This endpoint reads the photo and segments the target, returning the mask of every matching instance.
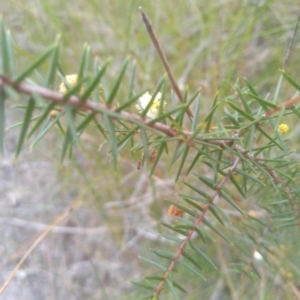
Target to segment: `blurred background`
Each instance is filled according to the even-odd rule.
[[[2,236],[0,243],[0,283],[2,284],[22,255],[42,231],[78,198],[80,204],[71,215],[52,231],[30,256],[18,272],[1,299],[139,299],[144,293],[131,284],[129,280],[139,280],[148,268],[137,256],[152,257],[148,249],[153,247],[169,249],[173,246],[161,240],[157,234],[161,229],[156,221],[170,221],[167,212],[168,207],[163,198],[177,199],[176,193],[182,184],[174,184],[175,169],[169,169],[170,158],[166,157],[160,161],[153,177],[149,179],[146,170],[137,170],[140,153],[131,153],[129,148],[119,157],[119,170],[113,171],[109,150],[102,137],[91,128],[82,137],[80,145],[74,150],[74,159],[60,164],[61,135],[56,127],[30,152],[28,141],[18,160],[13,160],[19,131],[16,127],[6,131],[5,154],[0,163],[0,181],[1,207],[0,220]],[[142,22],[139,10],[140,5],[150,18],[154,29],[166,53],[175,76],[181,88],[187,88],[193,93],[201,86],[202,113],[204,117],[217,92],[222,96],[231,94],[237,79],[241,82],[245,76],[263,96],[274,95],[285,55],[296,25],[299,12],[299,0],[276,0],[162,1],[75,0],[71,1],[47,0],[9,0],[1,2],[1,13],[6,28],[10,30],[14,41],[18,71],[31,63],[59,34],[61,42],[60,63],[66,75],[78,72],[83,45],[87,43],[91,48],[92,55],[102,61],[112,58],[107,81],[117,75],[125,58],[130,56],[137,65],[135,86],[136,94],[146,89],[151,92],[165,73]],[[193,296],[183,299],[230,299],[228,295],[221,298],[211,298],[219,276],[217,271],[207,270],[212,279],[215,271],[216,280],[199,283],[199,289],[191,290],[194,285],[192,276],[185,286]],[[295,80],[299,80],[299,59],[300,39],[297,35],[286,67],[287,71]],[[24,113],[22,109],[12,109],[13,103],[7,103],[6,128],[21,121]],[[218,249],[208,244],[207,251],[212,259],[225,255],[231,249],[229,245],[220,243]],[[293,96],[294,90],[288,83],[284,83],[279,98],[282,102]],[[118,96],[122,103],[122,95],[127,95],[128,87],[122,86]],[[270,299],[294,299],[270,293]],[[246,299],[255,299],[256,289],[248,292]],[[298,139],[295,135],[293,150],[298,150]],[[57,91],[60,83],[57,78]],[[291,123],[290,127],[298,125]]]

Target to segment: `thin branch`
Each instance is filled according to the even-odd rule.
[[[269,117],[278,111],[280,111],[283,107],[287,108],[290,107],[296,103],[300,101],[300,95],[297,96],[292,98],[288,100],[274,108],[267,111],[262,116],[266,118]]]
[[[77,203],[77,201],[75,201],[73,205],[56,219],[53,223],[49,225],[45,231],[38,237],[32,245],[25,253],[21,259],[15,267],[5,282],[0,289],[0,295],[2,295],[15,275],[27,258],[32,252],[44,239],[52,230],[53,228],[69,215],[74,209]]]
[[[194,136],[193,132],[184,129],[180,134],[174,127],[158,122],[153,122],[153,120],[149,118],[143,118],[137,115],[124,111],[116,112],[114,107],[108,107],[104,104],[88,100],[82,101],[78,96],[71,96],[67,99],[64,98],[63,94],[46,88],[35,86],[25,83],[16,83],[10,78],[0,75],[0,89],[7,85],[20,93],[29,95],[38,94],[45,99],[49,100],[58,105],[65,105],[67,100],[71,106],[77,109],[80,109],[84,111],[92,111],[96,113],[107,114],[110,118],[121,119],[131,123],[137,124],[137,123],[145,125],[155,129],[171,137],[181,137],[183,142],[186,142],[189,146],[194,147],[194,142],[190,138]],[[192,138],[212,145],[223,147],[225,145],[232,146],[234,140],[213,140],[197,137]]]
[[[268,118],[275,113],[279,111],[284,107],[286,108],[290,107],[300,101],[300,95],[299,94],[298,96],[291,98],[283,103],[278,105],[278,106],[267,111],[254,123],[251,122],[250,125],[249,125],[242,130],[236,132],[233,136],[233,138],[238,138],[244,135],[249,130],[251,126],[256,125],[254,126],[259,126],[261,121]]]
[[[183,102],[183,97],[171,69],[165,54],[160,43],[159,42],[151,24],[150,20],[141,7],[139,7],[142,17],[143,21],[146,27],[147,31],[154,46],[163,65],[166,72],[171,83],[172,87],[180,101]],[[189,115],[190,120],[192,120],[193,116],[193,114],[189,107],[187,110],[188,117]]]
[[[293,35],[292,39],[287,50],[287,52],[284,59],[283,64],[283,70],[285,70],[287,63],[289,57],[291,52],[292,47],[297,31],[299,25],[300,17],[299,15],[297,22]]]
[[[300,229],[300,225],[299,210],[295,199],[290,189],[284,182],[277,174],[275,171],[268,166],[264,165],[265,168],[277,184],[281,185],[285,192],[292,205],[296,219],[298,224],[298,228]]]
[[[295,216],[298,224],[298,228],[300,229],[300,215],[296,200],[293,195],[290,189],[285,183],[277,174],[275,171],[260,160],[256,159],[253,155],[249,153],[243,148],[239,145],[234,145],[234,149],[240,153],[246,158],[254,161],[265,169],[268,173],[273,179],[275,183],[281,185],[292,205]]]
[[[278,105],[276,108],[268,110],[263,116],[264,117],[269,117],[276,112],[281,110],[283,106],[284,107],[287,107],[286,108],[291,106],[299,101],[300,101],[300,96],[297,96],[288,100],[282,104]],[[297,22],[293,35],[292,39],[289,46],[283,62],[283,66],[282,69],[285,70],[287,63],[289,57],[291,52],[292,47],[299,25],[300,20],[300,16],[299,15]]]
[[[234,162],[230,168],[227,174],[221,181],[218,185],[215,190],[215,193],[210,197],[210,201],[205,204],[201,213],[194,222],[193,227],[188,233],[186,237],[180,246],[170,264],[166,272],[163,277],[163,280],[160,282],[155,291],[155,295],[159,296],[167,279],[168,279],[171,272],[173,270],[181,256],[185,248],[187,243],[191,238],[196,229],[196,228],[204,219],[206,213],[217,196],[220,194],[222,186],[224,185],[231,176],[234,171],[236,170],[238,165],[240,161],[240,157],[236,158]]]

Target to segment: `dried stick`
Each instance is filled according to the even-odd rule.
[[[86,235],[84,236],[93,235],[98,235],[102,234],[107,233],[108,229],[106,227],[102,227],[86,228],[80,227],[58,226],[53,226],[52,231],[52,233],[62,234],[66,234],[71,235],[69,234],[78,235]],[[25,220],[18,218],[17,218],[0,217],[0,222],[3,221],[12,225],[15,226],[23,228],[32,229],[38,231],[42,231],[46,230],[49,226],[50,225],[46,224],[35,222]],[[112,230],[112,227],[108,228]]]
[[[142,17],[143,21],[146,27],[147,31],[154,46],[162,63],[170,81],[173,88],[177,96],[182,103],[183,101],[183,97],[176,81],[169,64],[165,54],[157,38],[150,21],[148,17],[145,13],[141,7],[139,7]],[[192,120],[193,116],[193,114],[189,107],[187,110],[188,117],[189,115],[190,120]]]
[[[297,96],[288,100],[274,108],[267,111],[263,114],[263,118],[264,116],[265,118],[269,117],[278,111],[280,111],[283,107],[287,108],[291,106],[300,101],[300,95],[298,96]]]
[[[2,295],[15,275],[22,265],[27,258],[32,252],[44,239],[51,231],[53,227],[54,227],[58,224],[69,215],[74,209],[77,203],[77,201],[75,201],[73,205],[61,215],[51,224],[48,227],[35,241],[32,245],[25,253],[21,259],[15,267],[5,282],[2,286],[0,290],[0,296]]]
[[[177,251],[168,268],[163,277],[163,279],[159,284],[156,289],[154,294],[155,296],[159,296],[167,279],[168,279],[171,272],[173,270],[181,256],[185,248],[187,243],[191,238],[196,229],[196,228],[204,219],[206,213],[217,196],[220,194],[222,186],[225,184],[232,174],[236,169],[240,161],[240,157],[237,157],[229,170],[227,174],[221,181],[218,185],[215,190],[215,193],[210,197],[210,201],[205,204],[201,213],[194,222],[193,229],[191,229]]]

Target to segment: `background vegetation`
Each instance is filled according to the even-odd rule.
[[[133,286],[129,280],[139,281],[142,277],[152,273],[152,267],[137,258],[141,256],[157,260],[150,248],[174,252],[174,245],[159,237],[158,232],[165,232],[159,222],[175,222],[167,213],[169,205],[164,199],[179,200],[178,193],[184,192],[183,176],[175,183],[179,162],[170,168],[170,157],[163,155],[153,176],[149,178],[146,168],[138,170],[137,165],[142,156],[141,151],[125,150],[119,158],[117,173],[112,167],[110,147],[95,128],[88,128],[82,136],[80,145],[74,149],[73,159],[60,164],[61,138],[59,127],[55,128],[32,151],[28,150],[33,140],[28,140],[17,162],[14,157],[19,131],[18,126],[6,131],[4,155],[0,169],[2,202],[1,219],[3,238],[1,242],[1,283],[5,279],[39,232],[45,230],[50,222],[63,212],[78,198],[81,203],[35,250],[20,269],[4,294],[2,299],[136,299],[145,297],[145,291]],[[286,81],[279,84],[281,68],[296,25],[298,9],[298,1],[154,1],[33,1],[20,1],[8,0],[2,6],[3,20],[6,28],[10,29],[14,42],[18,70],[31,63],[61,33],[60,64],[66,74],[77,73],[84,42],[90,45],[92,56],[98,57],[101,63],[111,58],[104,85],[109,90],[119,73],[125,58],[129,55],[136,63],[135,89],[137,93],[147,90],[153,92],[163,75],[164,71],[140,17],[139,5],[146,11],[162,44],[179,85],[183,89],[187,86],[192,94],[201,86],[201,105],[200,120],[207,116],[217,92],[221,98],[235,93],[237,79],[244,85],[243,76],[247,78],[261,95],[272,99],[280,86],[278,97],[280,103],[292,97],[296,89]],[[247,220],[230,206],[219,204],[233,225],[224,229],[231,244],[212,232],[214,242],[208,239],[203,248],[218,269],[213,268],[203,259],[199,262],[208,281],[201,280],[187,270],[180,270],[177,281],[188,291],[187,295],[180,292],[180,299],[276,299],[299,299],[299,244],[295,227],[281,231],[270,230],[263,203],[265,199],[257,192],[246,199],[234,194],[235,203],[249,216]],[[298,159],[299,121],[293,116],[282,120],[293,130],[286,136],[288,149],[294,152],[290,157],[293,161]],[[285,70],[299,83],[299,60],[297,56],[300,40],[297,35]],[[6,103],[8,113],[5,124],[7,128],[23,120],[24,110],[10,107],[22,103],[22,98]],[[130,78],[127,73],[118,93],[120,104],[127,99]],[[171,88],[168,82],[166,88],[167,108],[171,107]],[[173,299],[172,291],[166,290],[161,299]],[[253,256],[258,250],[264,256],[263,261]],[[39,72],[47,75],[47,64]],[[197,184],[197,180],[190,175],[189,182]],[[54,88],[59,89],[60,81],[58,77]],[[185,172],[193,158],[188,157]],[[207,172],[208,168],[202,167],[197,172]],[[242,276],[237,270],[247,271]],[[133,104],[132,112],[137,113]],[[204,244],[196,239],[198,245]]]

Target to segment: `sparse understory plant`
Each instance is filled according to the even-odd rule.
[[[59,64],[59,39],[28,67],[21,71],[17,70],[12,39],[2,24],[0,29],[2,65],[0,80],[0,147],[2,151],[5,143],[5,103],[14,99],[21,100],[24,116],[15,153],[17,158],[26,140],[30,140],[32,150],[53,127],[58,127],[62,135],[60,160],[72,159],[73,149],[79,145],[81,136],[91,126],[100,133],[110,146],[112,168],[118,169],[118,159],[125,150],[142,153],[136,167],[152,176],[161,160],[168,161],[174,169],[174,184],[180,183],[176,199],[165,199],[169,205],[168,214],[172,216],[172,224],[162,223],[161,241],[168,241],[168,251],[162,249],[151,249],[155,258],[141,257],[150,266],[151,274],[145,268],[143,280],[133,283],[145,289],[144,299],[167,299],[171,293],[174,299],[182,299],[186,293],[190,300],[198,285],[197,281],[206,281],[208,285],[223,272],[225,280],[211,287],[211,295],[227,287],[232,299],[244,299],[245,291],[251,288],[253,281],[272,282],[276,276],[281,284],[287,287],[290,299],[300,299],[300,289],[299,285],[300,265],[296,254],[292,252],[293,244],[298,242],[300,225],[299,205],[300,197],[300,167],[298,159],[289,143],[289,119],[299,118],[300,85],[284,70],[280,71],[278,83],[274,97],[270,99],[259,94],[254,86],[245,77],[232,86],[232,94],[220,98],[216,95],[205,118],[201,118],[201,91],[197,90],[191,95],[187,90],[182,92],[179,88],[160,44],[145,13],[141,10],[142,18],[166,72],[155,88],[150,91],[139,90],[135,82],[136,67],[133,60],[127,59],[113,80],[105,78],[110,61],[100,63],[97,58],[91,63],[90,47],[84,46],[77,73],[66,75]],[[61,219],[67,216],[76,208],[75,204],[43,233],[28,250],[0,290],[2,295],[17,270],[36,246]],[[297,90],[283,102],[278,96],[284,79]],[[234,256],[222,257],[219,249],[227,242]],[[118,92],[121,85],[128,85],[128,94],[120,96]],[[210,244],[215,244],[217,258],[206,251]],[[181,277],[182,269],[189,270],[192,279]],[[193,291],[186,290],[186,283],[189,279],[194,284]],[[44,74],[38,71],[46,63],[48,71]],[[167,78],[172,88],[167,89]],[[61,84],[57,89],[57,76]]]

